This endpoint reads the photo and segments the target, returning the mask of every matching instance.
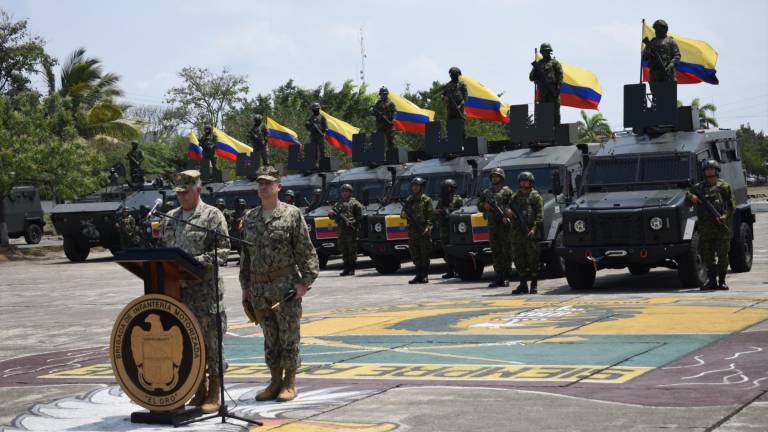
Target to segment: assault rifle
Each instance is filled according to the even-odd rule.
[[[406,205],[406,201],[401,200],[401,204],[404,212],[405,212],[408,224],[414,228],[414,231],[421,233],[424,229],[421,223],[415,217],[411,208]]]
[[[380,110],[376,109],[376,105],[370,106],[370,110],[374,113],[375,116],[384,122],[389,126],[387,127],[391,127],[393,126],[393,122],[386,117]]]
[[[706,197],[703,190],[703,183],[697,186],[692,183],[690,183],[692,194],[700,200],[701,205],[703,205],[706,211],[717,221],[722,224],[722,216],[719,212]]]
[[[335,213],[336,215],[337,216],[333,218],[339,217],[343,225],[350,228],[354,228],[354,224],[341,210],[338,206],[338,203],[332,207],[332,209]]]
[[[491,207],[491,212],[494,218],[498,223],[502,223],[503,219],[506,218],[505,212],[501,208],[498,203],[492,192],[489,190],[485,192],[484,197],[486,201]]]
[[[527,222],[527,213],[521,209],[519,209],[515,206],[513,204],[510,208],[513,214],[514,214],[514,218],[516,222],[517,227],[522,231],[523,235],[527,236],[530,231]]]

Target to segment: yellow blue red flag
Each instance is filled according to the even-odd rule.
[[[509,110],[509,105],[502,101],[497,94],[478,81],[466,75],[461,74],[461,80],[467,85],[468,97],[465,106],[465,114],[467,118],[473,118],[483,120],[507,123],[509,119],[506,114]]]
[[[278,148],[287,149],[292,145],[302,145],[298,138],[297,133],[287,127],[283,126],[270,117],[267,117],[268,144]]]
[[[596,74],[586,69],[575,66],[569,64],[561,63],[563,70],[563,83],[560,89],[561,106],[568,106],[583,109],[593,109],[597,110],[602,96],[602,90]],[[536,59],[542,59],[541,55],[537,53]]]
[[[216,143],[216,155],[220,157],[236,161],[238,153],[244,153],[248,155],[252,154],[252,148],[249,146],[235,139],[219,129],[213,127],[213,132]]]
[[[433,111],[421,108],[393,91],[390,91],[389,98],[394,104],[396,108],[394,124],[394,129],[406,132],[424,134],[427,123],[434,120],[435,112]]]
[[[188,137],[188,155],[190,159],[197,160],[203,160],[203,150],[199,143],[199,142],[195,133],[191,132]]]
[[[325,117],[328,129],[325,138],[327,142],[341,151],[348,155],[352,155],[352,143],[353,135],[358,133],[360,129],[355,127],[350,124],[345,122],[330,115],[326,112],[321,110],[321,114]]]
[[[717,51],[706,42],[669,33],[677,43],[681,54],[681,58],[680,62],[676,67],[676,78],[678,84],[695,84],[703,82],[715,85],[720,84],[716,74],[716,65],[718,57]],[[643,22],[643,38],[651,39],[656,36],[654,29]],[[643,81],[648,81],[649,69],[647,63],[642,61]],[[641,44],[641,50],[645,45]]]

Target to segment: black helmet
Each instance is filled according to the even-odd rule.
[[[296,197],[295,196],[295,194],[293,190],[291,189],[287,189],[284,194],[286,196]]]
[[[702,162],[702,171],[706,170],[708,168],[715,168],[718,173],[720,172],[720,166],[718,162],[714,160],[710,159],[711,160],[706,160]]]
[[[387,94],[388,96],[389,92],[389,91],[387,87],[386,86],[382,86],[379,91],[379,92],[380,95]]]
[[[311,109],[315,110],[316,109],[320,109],[321,107],[319,103],[317,102],[313,102],[311,105]]]
[[[261,122],[263,118],[264,117],[260,114],[255,114],[253,118],[255,120],[253,121],[257,121]]]
[[[458,67],[454,66],[449,69],[449,75],[461,75],[462,73],[460,69]]]
[[[175,203],[172,201],[165,201],[165,202],[164,206],[168,209],[171,209],[175,207]]]
[[[652,26],[654,29],[655,31],[657,28],[663,28],[665,31],[668,30],[668,25],[665,20],[659,19],[655,21]]]
[[[546,42],[541,44],[539,50],[541,53],[548,52],[552,52],[552,47],[550,43],[549,43]]]
[[[208,124],[207,123],[204,127],[204,131],[207,132],[212,131],[212,126]]]
[[[497,175],[501,177],[503,179],[505,179],[505,173],[503,169],[499,168],[495,168],[490,171],[489,176]]]
[[[139,142],[134,140],[132,140],[131,143],[132,146],[138,146],[139,144]]]
[[[353,188],[351,184],[346,183],[341,185],[340,190],[347,190],[351,192],[353,192]]]
[[[317,195],[321,195],[322,193],[322,189],[320,188],[316,188],[313,190],[313,194]]]
[[[413,185],[414,184],[422,186],[423,185],[427,182],[426,181],[424,178],[420,177],[416,177],[411,180],[411,184]]]
[[[457,183],[452,179],[447,179],[443,181],[442,184],[445,187],[451,187],[455,189],[457,187]]]
[[[239,206],[243,206],[243,207],[247,205],[246,200],[243,198],[239,198],[238,200],[237,198],[236,204]]]
[[[533,184],[535,182],[535,178],[533,174],[531,172],[525,171],[518,174],[517,179],[518,183],[521,181],[526,180],[530,181]]]
[[[226,204],[224,199],[222,198],[218,198],[216,201],[216,206],[225,206]]]

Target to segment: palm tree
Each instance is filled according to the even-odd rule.
[[[694,98],[691,103],[691,107],[699,111],[700,124],[701,128],[706,129],[712,127],[716,128],[720,126],[717,121],[714,117],[714,114],[717,109],[715,105],[710,103],[702,105],[700,105],[700,98]],[[708,115],[709,112],[712,115]]]
[[[611,136],[612,131],[607,121],[602,113],[597,113],[591,116],[590,116],[583,110],[581,110],[582,121],[577,122],[579,143],[589,143],[604,140]]]

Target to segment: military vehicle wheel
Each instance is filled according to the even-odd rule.
[[[550,278],[558,278],[564,276],[565,272],[565,259],[558,255],[555,249],[563,246],[563,232],[559,231],[551,248],[546,253],[547,260],[546,261],[546,268],[547,272],[546,275]]]
[[[678,275],[684,287],[690,288],[703,286],[706,282],[707,278],[707,273],[699,249],[700,236],[698,232],[694,232],[690,242],[690,246],[689,251],[677,258],[678,268]]]
[[[731,270],[736,273],[743,272],[748,272],[751,270],[753,259],[753,251],[752,228],[746,223],[741,223],[738,231],[734,237],[731,248],[730,261]]]
[[[322,254],[318,254],[319,266],[320,269],[325,269],[329,260],[329,256],[321,253]]]
[[[66,256],[70,261],[77,262],[82,262],[86,260],[90,252],[90,248],[86,246],[83,246],[70,236],[64,236],[64,251]]]
[[[640,275],[645,275],[649,273],[650,269],[651,268],[645,265],[630,265],[629,268],[629,272],[633,275],[639,276]]]
[[[24,235],[25,240],[27,244],[39,244],[42,238],[43,231],[41,226],[35,223],[28,225],[26,231]]]
[[[580,290],[589,289],[593,287],[596,275],[596,271],[593,265],[589,264],[575,263],[566,261],[565,266],[565,273],[568,284],[573,290]]]
[[[454,261],[454,267],[459,276],[461,280],[466,281],[472,281],[481,279],[484,271],[484,265],[480,262],[475,263],[471,260],[459,259]]]
[[[396,272],[400,269],[401,265],[400,261],[397,257],[389,256],[377,256],[373,257],[374,266],[378,273],[383,274],[391,274]]]

